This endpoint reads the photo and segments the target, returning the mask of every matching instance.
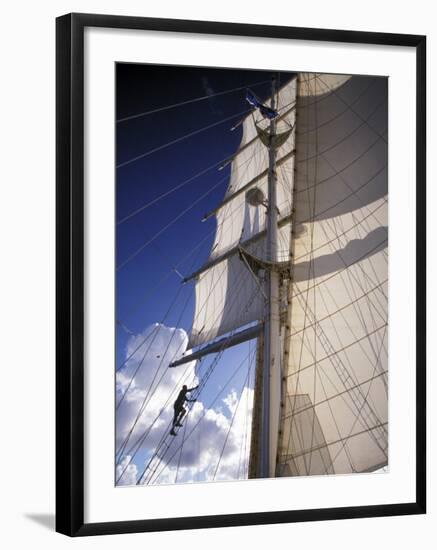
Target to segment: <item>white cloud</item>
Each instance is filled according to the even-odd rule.
[[[145,401],[146,405],[130,437],[127,449],[143,434],[145,430],[151,427],[150,438],[155,440],[158,432],[162,432],[163,425],[168,422],[172,412],[172,404],[182,383],[194,384],[196,379],[195,375],[194,362],[188,364],[182,369],[169,369],[168,364],[183,353],[187,345],[187,334],[181,329],[175,329],[156,324],[148,328],[140,334],[130,337],[126,349],[126,357],[132,356],[126,364],[117,374],[116,378],[117,400],[118,406],[116,418],[116,446],[118,450],[132,427],[140,409]],[[165,409],[158,419],[159,413],[164,407]]]
[[[224,398],[223,401],[227,406],[231,413],[232,414],[234,413],[237,407],[238,401],[238,396],[236,390],[233,389],[229,394],[229,395]]]
[[[173,415],[173,403],[182,385],[186,383],[189,387],[197,383],[194,361],[186,365],[173,369],[168,369],[168,364],[185,351],[188,339],[184,330],[155,325],[129,339],[126,350],[126,358],[139,347],[138,351],[117,374],[117,402],[132,382],[117,412],[116,425],[117,450],[128,434],[146,397],[147,404],[134,429],[125,450],[128,454],[132,445],[144,432],[149,431],[142,449],[152,454],[162,436],[168,428]],[[235,479],[246,476],[247,460],[249,445],[253,395],[253,389],[246,387],[240,389],[230,388],[214,408],[206,408],[200,397],[193,407],[177,436],[169,441],[171,446],[157,468],[154,483],[190,482],[217,479]],[[133,484],[145,466],[135,458],[120,479],[124,484]],[[117,471],[117,479],[130,460],[125,456]],[[183,442],[182,453],[179,448]]]
[[[116,466],[116,476],[118,480],[118,485],[131,485],[136,484],[137,478],[138,473],[136,464],[132,462],[130,464],[130,458],[132,458],[128,455]]]

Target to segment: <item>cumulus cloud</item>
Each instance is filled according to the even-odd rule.
[[[136,484],[138,472],[136,464],[131,461],[130,455],[126,455],[116,467],[116,474],[118,481],[118,485],[131,485]]]
[[[153,325],[141,333],[130,338],[126,350],[126,358],[138,349],[122,369],[117,373],[116,382],[118,408],[116,418],[116,446],[119,450],[131,431],[129,440],[119,461],[116,474],[120,484],[126,485],[136,483],[162,437],[166,435],[173,416],[173,403],[182,385],[194,386],[198,383],[195,361],[171,370],[167,365],[185,352],[189,340],[185,331],[160,325]],[[197,481],[228,480],[246,477],[253,398],[253,390],[246,385],[243,389],[231,387],[209,408],[202,402],[202,393],[192,408],[176,438],[167,438],[171,446],[160,461],[153,479],[152,483],[184,483]],[[132,446],[144,433],[148,433],[140,454],[143,458],[140,464],[137,457],[131,459]],[[134,422],[143,406],[143,411],[133,429]]]
[[[186,348],[188,340],[185,331],[156,324],[149,327],[141,333],[131,337],[128,341],[126,349],[126,357],[131,359],[116,374],[116,400],[117,404],[116,427],[116,446],[118,450],[132,429],[140,409],[145,405],[144,410],[140,416],[130,436],[127,449],[143,434],[146,429],[151,427],[150,437],[155,440],[158,432],[162,432],[163,424],[167,423],[172,403],[178,390],[185,383],[191,383],[195,385],[196,379],[194,362],[188,364],[184,370],[168,368],[169,363],[182,355]]]

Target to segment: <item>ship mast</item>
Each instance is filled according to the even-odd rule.
[[[275,266],[278,260],[278,218],[277,195],[276,154],[275,140],[276,128],[276,121],[273,117],[270,122],[268,146],[269,161],[268,174],[267,219],[267,232],[266,236],[267,248],[267,266],[265,272],[265,288],[266,298],[264,332],[264,352],[262,374],[262,415],[257,478],[275,477],[277,445],[278,439],[281,386],[280,359],[280,323],[279,300],[279,274]],[[270,108],[275,111],[276,105],[276,78],[273,78]]]

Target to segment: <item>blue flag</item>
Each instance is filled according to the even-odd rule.
[[[270,119],[275,119],[278,115],[278,111],[275,110],[261,103],[254,93],[248,89],[246,93],[246,99],[250,105],[251,105],[255,108],[258,108],[263,117]]]
[[[250,105],[251,105],[256,108],[258,108],[261,104],[258,99],[251,90],[247,89],[246,94],[246,99]]]

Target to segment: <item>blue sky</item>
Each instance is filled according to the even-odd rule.
[[[141,343],[151,326],[164,321],[165,327],[177,327],[189,332],[193,316],[194,302],[193,282],[181,286],[181,280],[174,267],[184,276],[200,266],[208,257],[214,234],[215,220],[201,221],[203,215],[217,205],[224,195],[229,175],[229,167],[221,171],[214,168],[117,226],[116,233],[116,368],[120,367],[133,350],[133,342]],[[230,155],[237,149],[241,136],[241,127],[231,133],[230,128],[243,117],[242,112],[248,109],[243,90],[116,123],[116,155],[117,161],[116,218],[118,222],[139,208],[158,198],[191,177]],[[250,85],[260,97],[266,97],[269,91],[271,74],[267,72],[126,64],[117,64],[116,120],[188,100]],[[227,350],[202,392],[201,405],[206,411],[226,382],[248,355],[249,343]],[[151,382],[149,374],[166,368],[159,349],[147,356],[127,394],[126,403],[120,404],[120,417],[125,415],[126,426],[133,419],[123,410],[141,402],[141,391]],[[233,410],[223,399],[231,399],[230,395],[240,396],[247,375],[248,361],[239,371],[213,410],[229,421]],[[122,370],[124,388],[138,366],[144,346]],[[229,121],[167,146],[169,142],[230,117]],[[153,446],[147,442],[135,458],[135,463],[139,469]],[[164,341],[173,349],[172,333],[163,328]],[[210,357],[201,364],[205,370],[215,357]],[[202,195],[214,187],[213,191],[197,203],[192,205]],[[177,379],[170,373],[168,390]],[[146,430],[147,410],[141,420]],[[197,246],[196,252],[184,259]],[[140,401],[135,401],[135,390]],[[206,440],[207,436],[204,430],[202,437]]]

